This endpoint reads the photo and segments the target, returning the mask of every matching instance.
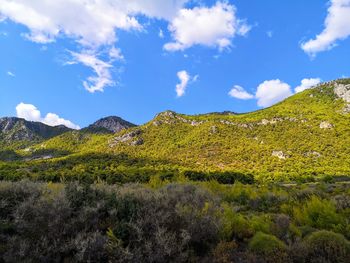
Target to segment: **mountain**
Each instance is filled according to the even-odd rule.
[[[112,133],[116,133],[128,128],[135,127],[136,125],[122,119],[122,118],[115,116],[110,116],[101,119],[97,121],[83,130],[86,131],[91,132]]]
[[[0,118],[0,142],[4,145],[9,145],[15,142],[19,142],[23,141],[30,142],[34,142],[51,138],[72,130],[62,125],[53,127],[44,124],[39,122],[31,122],[20,118],[10,117],[6,117],[4,118]]]
[[[141,126],[128,128],[115,133],[83,133],[79,131],[68,132],[44,141],[31,147],[32,154],[40,152],[59,152],[58,158],[47,161],[21,163],[22,168],[27,166],[40,172],[41,176],[57,178],[76,176],[73,171],[77,171],[86,178],[107,178],[114,182],[134,180],[143,180],[154,174],[181,173],[189,170],[194,178],[203,178],[201,173],[233,173],[244,176],[251,175],[258,180],[284,180],[294,178],[306,178],[310,180],[322,176],[350,176],[350,79],[343,79],[322,84],[291,97],[269,108],[243,114],[223,114],[217,113],[191,116],[170,111],[162,112],[149,122]],[[0,172],[6,170],[9,175],[14,173],[13,169],[19,170],[14,164],[5,163],[2,169],[0,164]],[[103,121],[96,127],[109,128],[115,121]],[[16,154],[26,159],[28,153],[17,149]]]

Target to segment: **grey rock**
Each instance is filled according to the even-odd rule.
[[[331,129],[335,126],[334,125],[326,121],[323,121],[321,122],[319,127],[322,129]]]
[[[282,151],[273,151],[272,154],[272,156],[277,157],[280,159],[286,159],[288,156]]]
[[[123,130],[133,127],[137,126],[136,125],[116,116],[111,116],[103,118],[102,118],[83,130],[85,131],[92,132],[100,132],[117,133]]]
[[[139,130],[135,130],[120,136],[118,136],[112,139],[109,144],[110,147],[114,147],[116,144],[120,143],[124,143],[135,146],[137,145],[141,145],[144,143],[143,139],[139,137],[142,133],[142,131],[138,129]]]

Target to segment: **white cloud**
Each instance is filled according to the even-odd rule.
[[[29,40],[42,44],[54,42],[58,38],[67,37],[76,41],[81,48],[95,54],[88,57],[84,54],[78,55],[78,53],[87,53],[82,51],[77,53],[75,62],[80,62],[84,65],[91,67],[96,73],[97,77],[89,77],[85,83],[85,88],[91,92],[96,91],[103,91],[106,86],[111,86],[112,83],[109,68],[114,60],[124,58],[118,49],[114,47],[117,41],[117,30],[124,30],[128,31],[133,30],[139,31],[143,29],[143,25],[138,20],[138,15],[150,18],[164,19],[168,21],[172,20],[175,15],[189,0],[107,0],[92,0],[90,1],[82,0],[0,0],[0,21],[7,19],[27,27],[29,32],[22,34]],[[98,56],[100,47],[110,47],[109,58],[105,62]]]
[[[269,80],[262,83],[258,86],[255,97],[256,97],[258,106],[263,107],[268,107],[278,102],[279,102],[293,94],[290,85],[281,81],[278,79],[274,80]]]
[[[120,49],[115,47],[112,47],[109,51],[109,56],[112,60],[116,60],[123,61],[125,59]]]
[[[336,45],[338,40],[343,40],[350,36],[350,0],[331,0],[329,9],[327,17],[325,21],[325,27],[323,31],[313,39],[306,42],[301,45],[301,47],[307,54],[314,55],[319,52],[325,51],[331,49]]]
[[[300,85],[299,86],[295,88],[295,93],[298,93],[310,88],[311,88],[321,83],[321,79],[319,78],[310,78],[308,79],[306,78],[302,80]]]
[[[41,112],[33,105],[31,104],[27,104],[21,103],[16,106],[17,117],[22,118],[29,121],[41,122],[50,126],[54,126],[63,125],[70,128],[75,129],[79,129],[81,128],[77,125],[76,125],[70,121],[59,117],[58,115],[53,113],[49,113],[44,117],[41,116]]]
[[[11,77],[15,77],[16,76],[13,72],[9,71],[7,71],[7,75]]]
[[[160,13],[157,13],[154,5],[160,2],[152,0],[149,4],[144,4],[145,1],[129,1],[126,3],[122,0],[109,1],[109,0],[92,1],[78,0],[58,0],[54,1],[50,0],[34,0],[30,1],[24,0],[0,0],[0,11],[3,16],[8,18],[15,22],[22,24],[28,27],[31,32],[26,36],[33,41],[41,43],[51,42],[61,35],[74,38],[84,45],[96,46],[115,43],[116,39],[115,29],[120,29],[127,30],[134,29],[138,30],[142,28],[135,16],[138,13],[148,15],[161,15],[162,8],[169,8],[170,2],[166,7],[164,4],[159,7]]]
[[[170,31],[175,42],[171,42],[164,45],[164,49],[170,51],[184,50],[194,45],[202,45],[212,47],[216,47],[222,50],[232,45],[232,38],[236,35],[246,35],[251,28],[244,21],[240,20],[236,17],[236,10],[234,6],[229,4],[226,2],[218,2],[212,7],[195,7],[192,9],[188,9],[184,8],[180,10],[176,16],[171,22],[169,26],[169,31]]]
[[[73,64],[80,63],[91,68],[97,75],[90,77],[84,82],[84,86],[89,92],[103,91],[105,87],[114,85],[111,69],[115,61],[124,60],[124,56],[116,46],[120,30],[129,31],[140,31],[147,32],[144,28],[148,21],[143,24],[144,18],[164,20],[170,24],[169,29],[175,41],[164,46],[165,50],[181,50],[197,44],[219,48],[221,50],[230,46],[235,35],[246,35],[251,27],[236,17],[236,8],[225,1],[218,2],[210,8],[202,6],[189,9],[185,8],[186,4],[190,2],[197,5],[201,1],[181,0],[56,0],[0,0],[0,19],[7,19],[27,27],[28,32],[22,34],[29,40],[42,44],[51,43],[60,38],[70,38],[78,44],[77,49],[71,53],[74,59],[66,64]],[[164,32],[160,31],[160,37],[164,36]]]
[[[255,96],[251,94],[244,90],[241,86],[236,85],[230,90],[229,94],[230,96],[235,98],[244,100],[253,99],[254,97]]]
[[[188,72],[184,70],[182,70],[177,73],[180,83],[176,85],[176,89],[177,97],[182,97],[185,93],[187,86],[192,82],[196,82],[200,76],[196,75],[194,77],[190,76]]]
[[[255,95],[248,93],[245,89],[240,86],[236,85],[229,91],[229,96],[239,99],[244,100],[253,99],[257,99],[258,106],[263,107],[268,107],[285,99],[294,94],[289,84],[285,83],[278,79],[274,80],[269,80],[265,81],[258,86],[256,90]],[[298,93],[315,86],[322,82],[320,78],[306,78],[301,81],[301,84],[294,89],[295,93]]]
[[[162,29],[159,29],[159,35],[158,33],[159,38],[162,38],[163,40],[164,36],[164,33]]]
[[[94,54],[86,51],[82,53],[70,52],[73,60],[68,62],[67,64],[75,64],[80,63],[90,68],[94,71],[96,75],[88,77],[86,81],[83,82],[83,86],[88,92],[93,93],[97,91],[104,91],[104,87],[116,85],[112,78],[110,70],[113,66],[109,63],[101,60]]]
[[[177,75],[180,81],[180,83],[176,85],[176,92],[178,97],[182,97],[185,93],[185,91],[187,87],[188,83],[190,79],[190,78],[189,74],[185,71],[183,70],[178,72]]]
[[[273,31],[267,31],[266,34],[269,38],[272,38],[273,36]]]
[[[0,0],[0,18],[3,20],[7,18],[17,23],[27,26],[30,32],[26,35],[29,39],[41,43],[52,42],[58,37],[64,36],[76,39],[77,41],[85,46],[98,46],[115,43],[117,39],[116,30],[139,30],[143,28],[142,24],[138,20],[138,15],[143,15],[150,18],[164,19],[170,21],[188,0],[112,0],[94,0],[90,1],[82,0],[18,0]]]

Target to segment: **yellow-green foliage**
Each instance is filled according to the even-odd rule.
[[[109,159],[117,159],[121,156],[130,160],[127,164],[114,161],[114,168],[122,170],[123,165],[131,169],[145,168],[155,171],[164,170],[181,172],[188,170],[202,172],[218,172],[231,171],[247,175],[254,175],[257,180],[262,182],[279,181],[312,180],[316,177],[329,176],[348,176],[350,172],[350,115],[342,112],[346,102],[335,97],[332,84],[322,86],[299,93],[272,107],[251,113],[232,115],[213,114],[192,116],[167,112],[158,115],[155,119],[144,125],[126,130],[114,135],[96,134],[75,131],[63,134],[59,136],[32,146],[30,153],[18,150],[14,153],[26,157],[35,156],[40,158],[40,151],[60,158],[49,161],[43,161],[42,170],[46,167],[58,167],[57,163],[72,162],[79,163],[89,166],[90,156],[98,154],[116,156]],[[136,137],[128,141],[118,142],[117,138],[137,130],[141,131]],[[320,129],[320,123],[324,121],[329,122],[334,127],[329,129]],[[281,159],[273,155],[274,151],[282,151],[286,159]],[[111,168],[106,163],[101,170],[109,172]],[[131,142],[139,138],[141,143],[136,145]],[[85,173],[90,173],[92,168],[88,167]],[[28,163],[28,167],[32,167],[32,163]]]

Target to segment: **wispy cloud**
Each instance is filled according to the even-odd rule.
[[[175,90],[178,98],[179,97],[185,96],[184,95],[188,86],[191,82],[195,82],[199,79],[199,75],[191,76],[190,75],[187,71],[183,70],[177,73],[180,83],[176,85],[176,89]]]
[[[7,75],[11,77],[15,77],[16,75],[11,71],[7,71]]]
[[[91,93],[98,91],[103,92],[105,87],[116,85],[112,78],[111,72],[111,68],[113,67],[111,63],[105,62],[98,58],[97,55],[92,52],[85,51],[80,53],[69,51],[71,55],[72,59],[66,63],[70,65],[80,63],[90,68],[95,72],[95,76],[91,76],[86,79],[83,83],[84,88]]]

